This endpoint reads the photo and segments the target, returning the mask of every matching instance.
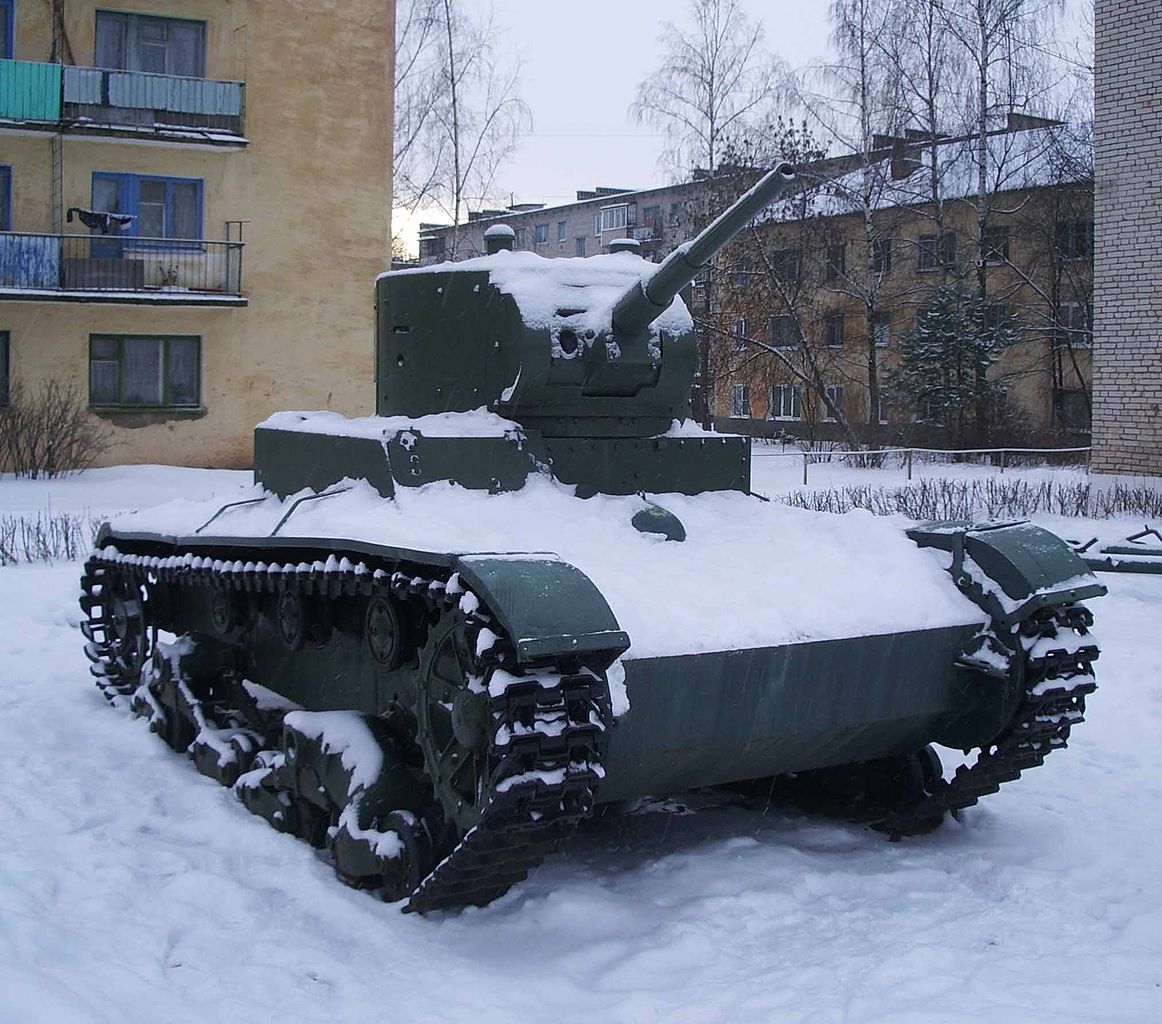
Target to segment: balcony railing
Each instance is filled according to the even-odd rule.
[[[0,119],[93,132],[108,130],[207,134],[242,137],[243,132],[245,88],[241,82],[175,76],[24,61],[0,60]]]
[[[47,293],[82,299],[86,293],[98,293],[107,298],[114,293],[128,294],[131,301],[163,301],[171,303],[189,303],[242,298],[242,259],[244,243],[240,241],[209,241],[119,236],[0,232],[0,293],[30,297]]]

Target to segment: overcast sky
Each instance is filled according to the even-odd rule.
[[[562,203],[573,199],[576,190],[604,186],[643,188],[666,184],[666,176],[657,164],[662,142],[650,127],[634,124],[627,111],[640,81],[659,63],[658,35],[662,23],[668,20],[680,25],[685,21],[686,0],[491,0],[501,37],[499,51],[520,56],[521,94],[533,114],[533,132],[497,178],[498,193],[519,202]],[[741,0],[746,11],[764,26],[766,47],[783,58],[794,70],[804,68],[829,54],[828,0]],[[404,233],[414,251],[416,243],[414,229]],[[1072,8],[1080,9],[1085,0],[1067,0]],[[483,6],[488,0],[468,0],[470,6]]]

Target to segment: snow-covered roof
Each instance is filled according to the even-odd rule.
[[[864,197],[873,210],[919,205],[932,202],[932,149],[919,143],[904,150],[903,157],[914,162],[915,171],[904,177],[892,178],[893,157],[888,156],[822,183],[806,196],[791,194],[772,204],[758,219],[767,222],[789,222],[811,217],[841,216],[863,210]],[[1077,183],[1088,177],[1083,169],[1088,161],[1071,156],[1069,147],[1077,145],[1067,124],[1025,130],[999,132],[988,137],[985,164],[986,191],[993,193]],[[970,198],[978,193],[981,162],[975,138],[944,141],[935,150],[940,193],[943,201]],[[809,167],[800,176],[810,183]]]

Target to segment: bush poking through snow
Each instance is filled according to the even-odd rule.
[[[0,566],[17,564],[23,562],[53,562],[59,560],[72,561],[84,557],[92,546],[100,521],[86,515],[38,513],[34,516],[0,516]]]
[[[50,479],[90,467],[115,444],[110,431],[92,416],[85,406],[75,383],[48,378],[32,393],[16,382],[12,387],[8,406],[0,412],[0,468],[21,477]]]
[[[1131,486],[1119,483],[1107,488],[1084,481],[1045,480],[1038,482],[998,478],[964,480],[922,479],[905,486],[893,487],[858,485],[811,491],[796,491],[771,497],[794,507],[823,512],[842,513],[861,508],[877,515],[901,515],[914,520],[968,520],[1018,518],[1041,514],[1102,519],[1125,516],[1149,519],[1162,516],[1162,491],[1148,486]]]

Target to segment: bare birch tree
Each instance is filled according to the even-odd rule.
[[[519,62],[498,52],[496,26],[490,11],[474,21],[456,0],[411,0],[399,39],[403,44],[404,102],[397,107],[398,195],[411,210],[434,205],[452,221],[454,228],[450,258],[456,259],[460,226],[470,205],[481,205],[492,195],[500,166],[510,157],[531,125],[530,111],[519,95]]]
[[[682,29],[668,22],[663,25],[660,38],[661,65],[640,84],[629,112],[637,121],[659,128],[666,141],[662,164],[681,177],[700,166],[711,174],[717,169],[727,144],[736,144],[757,125],[768,122],[782,95],[786,72],[782,61],[764,51],[762,26],[746,16],[738,0],[691,0],[689,11],[694,26]]]

